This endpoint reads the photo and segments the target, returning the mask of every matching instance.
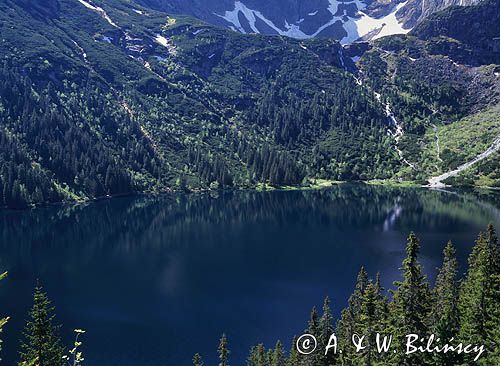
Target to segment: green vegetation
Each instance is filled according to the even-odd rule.
[[[40,286],[35,287],[33,306],[30,315],[30,319],[26,325],[24,335],[25,339],[21,345],[20,360],[19,365],[31,364],[35,364],[51,366],[60,366],[65,352],[59,336],[59,327],[54,324],[55,312],[55,308],[51,306],[50,302]]]
[[[274,349],[267,349],[261,344],[251,349],[247,364],[251,366],[319,366],[352,365],[382,366],[403,365],[415,366],[426,365],[444,365],[448,366],[477,364],[486,366],[499,364],[500,356],[498,352],[500,315],[499,291],[500,265],[500,249],[497,235],[491,224],[485,234],[481,232],[469,258],[469,268],[462,281],[458,280],[458,265],[453,244],[449,241],[443,252],[443,262],[432,289],[429,284],[418,259],[420,245],[417,237],[412,233],[408,236],[407,253],[402,266],[402,281],[397,281],[390,300],[381,286],[379,273],[373,282],[362,267],[358,275],[355,289],[335,328],[332,319],[329,298],[325,299],[322,316],[313,308],[305,333],[314,335],[318,341],[318,349],[309,355],[297,353],[295,337],[289,355],[283,352],[282,343],[278,341]],[[412,353],[400,352],[392,353],[393,349],[406,349],[406,336],[412,334],[427,338],[432,334],[441,340],[432,346],[442,347],[446,343],[456,346],[460,343],[485,346],[484,353],[475,361],[477,354],[452,352],[416,352]],[[378,352],[376,345],[376,333],[383,335],[393,334],[393,338],[389,352]],[[337,335],[342,353],[331,350],[325,356],[325,348],[333,331]],[[353,347],[352,338],[355,334],[365,336],[362,350],[358,351]],[[225,354],[227,355],[227,339],[223,337]],[[198,354],[195,359],[201,359]]]
[[[438,175],[447,171],[452,170],[465,163],[472,160],[478,155],[487,150],[500,135],[500,107],[496,106],[485,111],[461,119],[455,122],[429,129],[421,140],[423,147],[421,151],[419,166],[430,175]],[[462,185],[469,181],[469,185],[488,186],[492,187],[500,184],[498,167],[498,155],[494,155],[463,173],[468,177],[462,179]],[[455,178],[454,184],[458,185],[459,181]]]
[[[498,127],[499,121],[499,103],[496,80],[496,65],[468,69],[465,65],[456,64],[454,50],[436,55],[429,51],[429,45],[433,40],[419,39],[411,35],[386,37],[376,41],[369,51],[365,53],[359,62],[360,69],[367,85],[381,94],[381,101],[389,104],[404,132],[398,143],[403,155],[413,166],[402,166],[394,177],[400,180],[424,183],[430,177],[442,174],[453,169],[485,151],[500,134]],[[488,166],[486,170],[481,169],[471,174],[473,168],[464,173],[474,176],[467,184],[474,185],[482,185],[495,179],[494,169]],[[492,157],[492,166],[498,165],[498,155]],[[437,137],[439,137],[439,155],[437,145]]]
[[[66,355],[59,333],[60,326],[54,325],[55,315],[55,308],[51,306],[51,303],[41,286],[37,285],[34,291],[34,300],[32,308],[29,314],[30,319],[27,321],[23,335],[23,340],[21,346],[19,366],[82,366],[84,361],[83,354],[80,349],[83,343],[78,338],[86,332],[77,328],[75,331],[75,341],[72,349],[70,349]],[[5,318],[0,321],[0,331],[7,322],[10,318]],[[0,275],[0,281],[6,277],[6,273]]]
[[[143,15],[135,12],[139,5],[118,0],[93,1],[105,10],[111,20],[73,0],[61,0],[39,7],[29,2],[9,0],[0,4],[0,52],[0,206],[19,208],[49,202],[83,200],[140,192],[188,191],[268,187],[298,187],[309,181],[379,181],[388,180],[425,182],[435,167],[427,140],[433,124],[452,128],[453,122],[484,111],[497,104],[494,67],[474,69],[455,65],[449,55],[429,51],[430,40],[408,36],[386,37],[368,46],[356,69],[337,42],[326,39],[301,41],[287,38],[239,34],[211,26],[187,17],[170,15],[147,9]],[[390,127],[384,111],[387,101],[405,131],[398,143],[387,132]],[[443,163],[436,170],[447,170],[459,158],[443,149]],[[473,183],[494,185],[496,177],[478,171]],[[396,144],[414,168],[406,164],[396,151]],[[470,155],[483,145],[478,144],[462,155]]]

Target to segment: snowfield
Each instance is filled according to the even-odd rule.
[[[343,44],[351,43],[363,37],[370,35],[370,38],[375,39],[389,35],[396,34],[407,34],[411,29],[404,29],[396,17],[396,13],[406,4],[408,0],[399,4],[387,15],[381,18],[373,18],[362,11],[366,8],[366,4],[360,0],[353,0],[342,3],[337,0],[329,0],[329,4],[327,10],[331,13],[332,17],[329,21],[322,25],[312,34],[307,34],[301,30],[300,25],[304,20],[303,18],[295,23],[289,23],[285,18],[285,25],[284,29],[280,28],[270,20],[265,17],[260,11],[249,8],[241,1],[235,1],[234,9],[221,14],[213,13],[217,16],[225,20],[230,24],[230,28],[243,33],[247,33],[240,20],[241,15],[247,20],[252,33],[261,33],[256,25],[258,20],[263,22],[280,35],[298,39],[306,39],[318,36],[321,32],[337,23],[341,23],[347,35],[339,41]],[[354,3],[359,11],[353,16],[347,15],[345,10],[339,14],[339,4],[349,5]],[[308,13],[309,16],[315,16],[319,11]]]

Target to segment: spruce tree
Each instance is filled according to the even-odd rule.
[[[360,311],[365,290],[368,283],[368,275],[363,266],[361,268],[357,277],[355,289],[348,301],[348,307],[341,312],[341,318],[338,322],[337,327],[337,331],[339,342],[339,347],[343,352],[341,356],[342,363],[346,365],[353,365],[355,357],[355,349],[352,343],[352,338],[353,334],[360,334]]]
[[[500,274],[500,244],[494,226],[490,223],[487,229],[487,236],[486,234],[490,256],[491,269],[492,273],[496,274]]]
[[[297,338],[298,337],[294,337],[292,341],[292,344],[287,362],[286,361],[286,366],[299,366],[300,364],[300,355],[296,348]]]
[[[390,319],[391,327],[395,349],[403,350],[407,334],[416,334],[422,337],[426,336],[428,332],[426,321],[428,317],[430,305],[430,292],[426,277],[423,273],[422,268],[418,260],[418,256],[420,249],[420,245],[418,239],[414,233],[409,234],[406,251],[407,255],[403,262],[403,282],[395,282],[396,288],[393,294],[393,300],[390,305]],[[393,363],[400,365],[411,366],[421,366],[423,363],[421,353],[414,353],[407,355],[403,352],[398,352],[393,355]]]
[[[360,314],[360,336],[364,336],[366,348],[362,351],[354,356],[355,364],[369,366],[373,366],[376,356],[376,350],[374,346],[376,338],[376,332],[381,330],[378,327],[378,315],[379,317],[377,306],[377,288],[370,282],[364,291]]]
[[[200,354],[198,353],[196,353],[193,358],[193,365],[196,366],[204,366],[204,363]]]
[[[327,296],[324,301],[323,308],[323,312],[321,317],[319,321],[318,334],[318,340],[320,352],[320,365],[328,366],[334,363],[335,356],[332,349],[329,351],[327,355],[325,355],[325,351],[329,341],[330,337],[334,332],[333,325],[333,317],[331,311],[330,300]]]
[[[267,357],[266,350],[263,344],[258,344],[257,346],[252,348],[250,352],[250,354],[247,360],[247,366],[269,366]]]
[[[430,327],[431,333],[435,335],[436,339],[440,339],[442,344],[446,343],[456,336],[459,329],[458,298],[458,281],[457,279],[458,265],[455,248],[450,240],[443,251],[443,263],[436,278],[436,282],[432,293],[433,297],[432,310],[430,314]],[[452,366],[456,365],[458,361],[457,354],[453,352],[447,353],[433,353],[433,359],[435,363],[444,366]]]
[[[273,366],[286,366],[286,355],[284,351],[282,343],[278,340],[273,351],[270,365]]]
[[[498,335],[498,309],[500,302],[497,281],[500,275],[498,265],[498,239],[494,229],[490,224],[486,234],[480,233],[469,259],[469,266],[467,274],[460,289],[459,307],[460,321],[461,325],[458,338],[461,342],[480,345],[484,344],[487,348],[487,355],[477,362],[481,365],[489,365],[491,361],[498,361],[498,346],[499,342]],[[464,358],[465,363],[472,363],[470,355]]]
[[[485,305],[486,291],[490,280],[488,264],[489,251],[486,239],[484,233],[480,233],[475,245],[473,248],[469,258],[469,267],[465,278],[461,286],[460,291],[459,308],[461,325],[459,336],[460,341],[478,344],[482,342],[486,337],[485,327],[486,317],[486,309]]]
[[[41,366],[61,366],[64,354],[64,350],[59,335],[59,326],[54,324],[55,316],[55,308],[51,306],[51,303],[40,285],[36,285],[34,293],[34,303],[29,315],[30,319],[26,325],[24,333],[24,341],[21,345],[20,360],[20,365],[25,362],[29,364],[36,360],[36,365]]]
[[[485,365],[500,365],[500,274],[496,274],[492,276],[492,287],[488,292],[487,297],[491,297],[492,301],[488,301],[486,307],[486,311],[488,315],[485,326],[486,326],[486,344],[488,347],[488,352],[484,361],[480,361]]]
[[[227,338],[225,334],[223,334],[220,340],[218,350],[219,360],[219,366],[229,366],[229,362],[228,359],[230,352],[228,348],[228,342]]]
[[[313,307],[311,312],[307,330],[304,332],[312,335],[318,339],[320,330],[319,325],[319,316],[316,307]],[[321,359],[321,354],[317,351],[307,355],[301,355],[301,359],[303,364],[307,366],[317,366]]]

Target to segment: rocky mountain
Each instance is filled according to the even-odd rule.
[[[433,39],[433,53],[451,55],[456,61],[473,65],[488,64],[500,64],[500,0],[485,0],[476,6],[448,8],[431,16],[424,22],[420,24],[411,33],[422,39]]]
[[[316,37],[331,37],[345,43],[349,43],[359,39],[373,39],[392,34],[405,34],[419,22],[431,14],[452,5],[472,5],[480,0],[332,0],[311,0],[307,1],[295,0],[203,0],[140,0],[144,4],[157,9],[180,14],[188,14],[217,25],[221,25],[242,33],[278,34],[300,39]]]
[[[0,9],[0,205],[19,208],[34,203],[85,199],[138,192],[311,185],[321,181],[391,179],[422,181],[464,162],[489,142],[499,124],[494,107],[498,104],[500,87],[496,65],[474,65],[456,59],[453,48],[434,53],[439,37],[422,33],[389,37],[344,46],[329,38],[297,39],[235,32],[188,17],[151,9],[133,1],[117,0],[1,0]],[[434,130],[460,122],[462,135],[470,136],[467,119],[479,115],[487,135],[477,135],[478,142],[456,152],[441,144],[437,154],[432,151]],[[490,186],[499,180],[498,164],[489,162],[479,175],[488,177]],[[449,24],[456,22],[454,12],[449,18]],[[455,136],[453,127],[446,136]]]

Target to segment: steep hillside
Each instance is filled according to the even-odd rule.
[[[0,6],[3,64],[0,90],[1,138],[0,162],[3,203],[12,206],[64,199],[87,198],[141,191],[159,191],[172,188],[251,187],[261,182],[297,185],[307,176],[340,179],[388,178],[397,170],[398,160],[391,148],[391,138],[386,135],[386,118],[376,102],[343,68],[342,48],[332,41],[302,43],[291,39],[239,35],[180,17],[175,18],[122,1],[90,2],[75,0],[55,0],[33,6],[23,1],[5,1]]]
[[[399,178],[425,180],[431,172],[420,167],[421,142],[433,124],[447,124],[498,104],[499,88],[494,66],[475,68],[458,64],[447,56],[436,55],[429,51],[430,41],[405,36],[387,37],[373,43],[362,43],[344,47],[330,39],[297,40],[292,38],[242,34],[214,27],[188,17],[171,15],[143,7],[137,3],[120,0],[5,0],[0,3],[0,52],[2,56],[0,90],[0,174],[1,204],[14,207],[23,207],[29,204],[143,192],[255,187],[262,184],[299,186],[315,179],[336,180],[361,180]]]
[[[349,47],[350,54],[363,53],[362,57],[356,56],[359,79],[381,94],[381,98],[391,109],[400,126],[399,147],[406,158],[407,166],[397,174],[402,178],[424,181],[433,176],[445,173],[470,160],[487,149],[500,135],[495,126],[499,124],[500,82],[498,65],[470,66],[483,64],[486,60],[471,53],[465,61],[462,57],[462,52],[453,48],[444,49],[440,52],[436,52],[437,45],[441,43],[441,38],[431,37],[427,38],[422,35],[420,39],[411,35],[387,37],[362,48],[358,46]],[[486,184],[486,180],[478,179],[484,175],[493,177],[487,185],[496,185],[500,183],[494,166],[500,165],[498,153],[490,157],[487,169],[479,170],[470,182]],[[455,17],[449,17],[450,22],[456,22]],[[436,144],[440,144],[440,154]]]

